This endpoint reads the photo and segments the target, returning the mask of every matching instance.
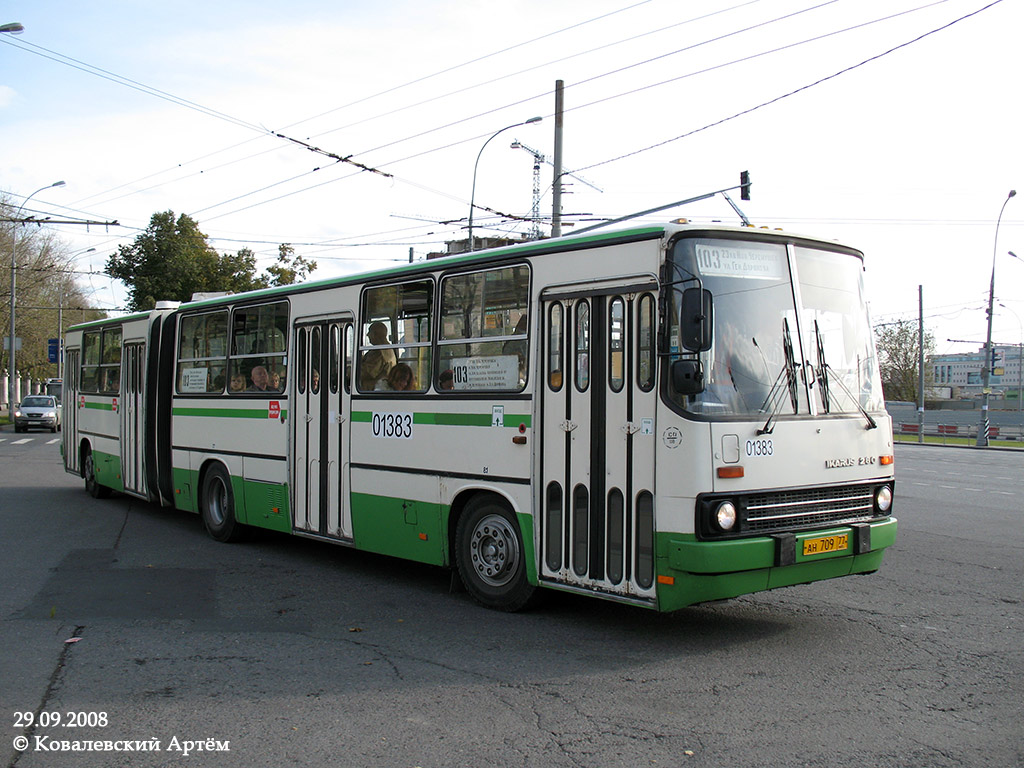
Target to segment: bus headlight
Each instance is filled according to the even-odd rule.
[[[725,531],[729,531],[733,529],[736,523],[737,517],[737,511],[735,505],[730,501],[724,501],[718,505],[715,511],[715,521],[720,530]]]
[[[891,488],[888,486],[883,486],[876,492],[875,502],[877,510],[882,513],[887,513],[891,508],[893,496]]]

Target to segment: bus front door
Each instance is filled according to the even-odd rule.
[[[292,456],[291,477],[293,526],[295,530],[336,539],[351,539],[351,517],[348,488],[348,453],[350,380],[345,346],[351,344],[352,317],[296,321],[295,330],[293,381],[290,385],[292,414]]]
[[[656,295],[635,286],[608,293],[579,292],[542,297],[542,320],[544,351],[539,386],[542,390],[542,481],[540,485],[541,535],[541,579],[645,601],[655,598],[653,548],[654,524],[654,446],[656,398],[654,333],[656,313]]]

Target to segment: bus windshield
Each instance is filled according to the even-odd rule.
[[[862,261],[854,255],[780,243],[743,240],[688,238],[678,241],[671,254],[674,286],[669,338],[672,357],[685,354],[678,342],[679,298],[683,288],[697,285],[696,278],[713,295],[714,307],[712,348],[701,355],[705,384],[704,392],[690,397],[668,391],[670,401],[690,413],[711,417],[760,417],[771,415],[854,413],[882,409],[880,378],[863,296]]]

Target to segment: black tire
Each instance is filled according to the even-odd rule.
[[[486,607],[509,612],[521,610],[531,603],[536,589],[527,579],[524,548],[518,524],[513,513],[504,502],[494,496],[480,496],[469,503],[458,521],[456,532],[456,567],[467,590],[474,599]]]
[[[203,480],[200,499],[201,514],[205,528],[210,536],[219,542],[232,542],[242,538],[244,527],[237,521],[234,511],[234,503],[232,483],[228,474],[220,464],[211,467],[206,473]]]
[[[100,499],[110,497],[111,489],[100,484],[96,478],[94,461],[91,450],[88,448],[83,449],[82,464],[82,472],[85,483],[86,491],[94,498]]]

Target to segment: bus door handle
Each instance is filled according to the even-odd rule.
[[[570,432],[574,430],[578,427],[578,424],[574,422],[568,420],[564,420],[559,425],[562,430],[566,432]]]

